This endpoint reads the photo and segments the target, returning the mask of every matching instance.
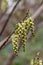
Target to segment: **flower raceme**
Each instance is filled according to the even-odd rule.
[[[27,31],[30,30],[33,36],[34,34],[34,21],[33,23],[34,20],[30,17],[30,18],[25,19],[27,20],[23,20],[25,21],[17,24],[16,25],[15,31],[12,37],[12,43],[15,56],[16,55],[18,55],[18,43],[21,38],[22,48],[23,46],[23,51],[25,51],[25,45],[27,38],[27,33],[28,35]]]
[[[42,60],[40,56],[40,52],[37,52],[37,53],[33,59],[31,60],[30,65],[42,65],[42,63],[43,65]]]

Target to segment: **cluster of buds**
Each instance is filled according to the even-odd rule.
[[[42,59],[40,57],[40,53],[38,52],[35,57],[31,60],[31,65],[42,65]]]
[[[12,44],[15,56],[16,55],[18,55],[18,35],[14,35],[13,33],[12,40]]]
[[[26,30],[28,31],[28,28],[31,32],[33,36],[34,34],[34,21],[31,17],[29,18],[28,19],[24,21]]]
[[[30,18],[32,17],[28,18],[25,20],[23,21],[25,22],[19,23],[16,25],[15,34],[14,32],[15,36],[13,34],[12,43],[14,51],[14,52],[17,56],[18,52],[17,54],[18,50],[18,42],[21,38],[22,43],[23,51],[25,51],[25,45],[27,38],[27,34],[28,28],[32,33],[33,35],[34,33],[34,23],[32,18]]]

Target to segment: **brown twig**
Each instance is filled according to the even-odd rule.
[[[6,43],[7,41],[8,43],[8,41],[14,32],[13,30],[12,33],[2,41],[0,43],[1,43],[0,46],[0,51],[1,49]]]
[[[27,17],[28,17],[29,10],[27,10],[25,17],[23,18],[23,22],[26,18]]]
[[[1,36],[4,31],[6,27],[7,23],[8,23],[11,16],[14,11],[21,0],[18,0],[16,4],[13,8],[10,14],[9,15],[7,19],[6,17],[5,23],[0,33]],[[3,17],[3,19],[4,19],[4,18]],[[3,21],[3,20],[2,19],[2,21]]]
[[[7,8],[2,14],[0,18],[1,19],[5,14],[7,10]]]
[[[36,19],[43,10],[43,3],[36,11],[31,17],[34,19]]]

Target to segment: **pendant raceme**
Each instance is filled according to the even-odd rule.
[[[15,55],[18,55],[18,43],[20,39],[21,39],[23,50],[24,52],[25,50],[25,45],[27,38],[27,34],[28,28],[31,32],[33,36],[34,34],[34,23],[32,18],[30,18],[32,17],[28,18],[25,20],[24,21],[24,22],[16,24],[15,33],[13,34],[12,41],[13,48]]]

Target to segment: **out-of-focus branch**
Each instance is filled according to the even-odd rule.
[[[1,17],[1,4],[2,0],[0,0],[0,19]]]
[[[9,54],[7,59],[5,63],[3,64],[6,65],[12,65],[12,62],[15,57],[16,57],[13,53],[13,52]]]
[[[14,32],[13,30],[12,33],[10,35],[0,42],[0,49],[8,42]]]
[[[6,44],[5,43],[8,38],[7,36],[5,39],[0,42],[0,50],[2,46]],[[4,43],[4,44],[3,45],[3,43]]]
[[[5,23],[0,33],[1,36],[4,31],[9,20],[11,16],[14,11],[21,0],[18,0],[16,4],[17,5],[14,5],[12,10],[7,18],[4,19],[4,18],[0,20],[1,21],[5,21]]]
[[[1,19],[5,14],[7,10],[7,8],[2,14],[0,18]]]
[[[43,3],[36,11],[31,17],[34,19],[36,19],[43,10]]]

